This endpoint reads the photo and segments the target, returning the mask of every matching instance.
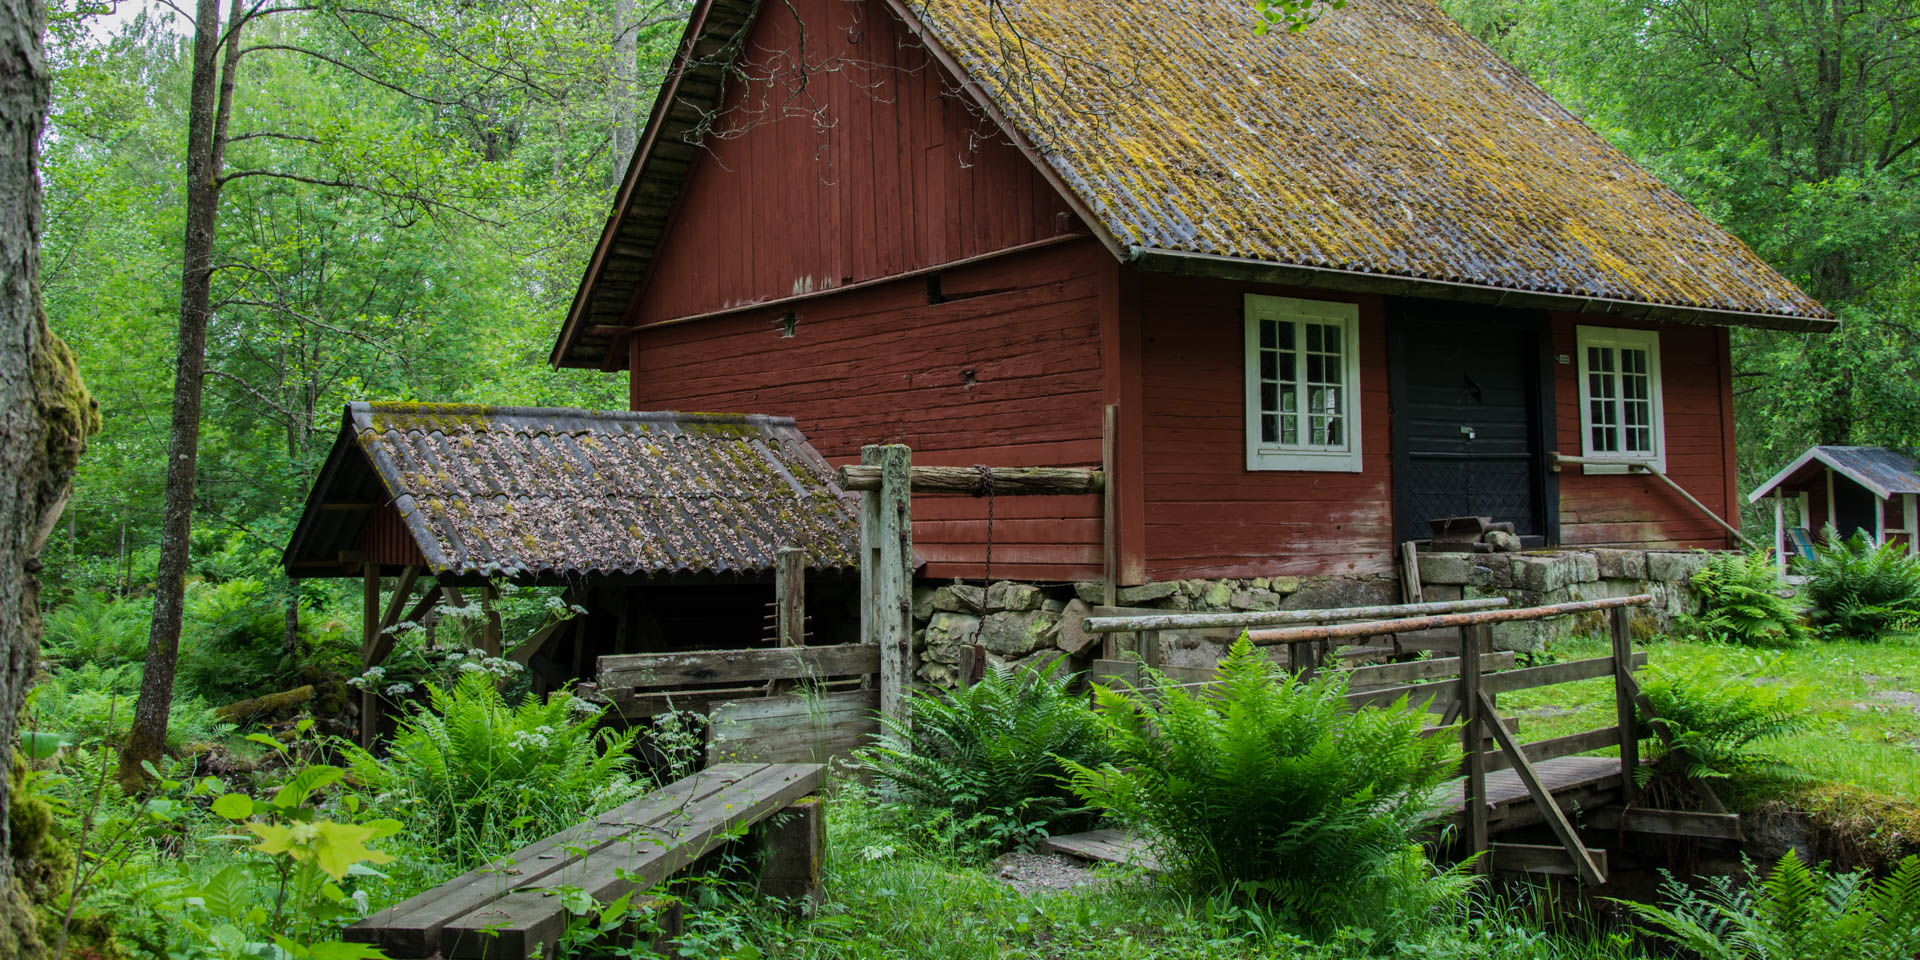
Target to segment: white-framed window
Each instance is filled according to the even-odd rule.
[[[1579,326],[1576,330],[1583,458],[1621,460],[1622,465],[1588,464],[1586,473],[1619,473],[1627,471],[1626,462],[1648,462],[1665,471],[1664,425],[1658,331]]]
[[[1245,301],[1245,429],[1248,470],[1361,472],[1358,342],[1358,308],[1355,304],[1247,294]]]

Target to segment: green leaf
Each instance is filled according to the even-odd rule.
[[[20,738],[22,751],[32,760],[42,760],[50,758],[72,738],[66,734],[38,731],[21,731]]]
[[[251,797],[237,793],[228,793],[216,799],[212,805],[212,811],[218,816],[231,821],[245,820],[253,815],[255,810],[255,802]]]

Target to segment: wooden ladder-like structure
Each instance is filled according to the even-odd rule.
[[[1395,608],[1089,618],[1083,626],[1090,633],[1139,635],[1134,657],[1096,661],[1093,673],[1096,683],[1139,685],[1142,662],[1155,665],[1162,632],[1239,626],[1256,645],[1288,645],[1297,663],[1302,647],[1332,660],[1343,642],[1432,629],[1462,627],[1463,639],[1455,656],[1350,669],[1348,702],[1356,708],[1389,704],[1403,698],[1442,712],[1441,726],[1457,724],[1464,752],[1459,775],[1434,794],[1433,806],[1441,825],[1455,827],[1455,850],[1480,870],[1571,875],[1592,886],[1607,882],[1606,850],[1586,845],[1567,811],[1581,811],[1585,826],[1637,833],[1730,839],[1739,837],[1739,821],[1702,787],[1707,813],[1640,808],[1636,775],[1644,730],[1638,715],[1654,715],[1632,672],[1647,659],[1632,649],[1630,610],[1653,600],[1649,594],[1509,609],[1501,599],[1418,604]],[[1500,714],[1497,699],[1500,693],[1611,677],[1615,695],[1615,722],[1594,730],[1527,743],[1517,740],[1518,723]],[[1542,619],[1598,611],[1609,614],[1612,646],[1609,656],[1533,667],[1516,667],[1513,654],[1491,652],[1492,623]],[[1122,831],[1104,830],[1049,839],[1044,847],[1084,858],[1156,866],[1145,842]],[[1557,842],[1552,845],[1496,842],[1497,834],[1545,824]],[[1160,675],[1182,687],[1212,684],[1212,670],[1160,666]],[[1304,620],[1374,618],[1335,624],[1278,626]],[[1618,756],[1590,755],[1617,746]],[[1663,738],[1667,732],[1656,724],[1650,732]]]

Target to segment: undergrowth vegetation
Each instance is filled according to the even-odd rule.
[[[1805,595],[1814,608],[1814,617],[1823,636],[1875,640],[1920,629],[1920,560],[1909,555],[1905,545],[1892,541],[1877,544],[1863,531],[1856,530],[1851,536],[1841,538],[1830,524],[1810,561],[1803,559],[1801,569],[1806,576]]]
[[[1710,878],[1697,888],[1669,878],[1662,891],[1668,906],[1623,902],[1650,935],[1703,960],[1907,960],[1920,954],[1920,858],[1907,857],[1883,878],[1871,879],[1858,872],[1829,871],[1824,865],[1812,868],[1790,853],[1754,885],[1741,887],[1727,877]]]
[[[1804,611],[1780,577],[1774,558],[1762,550],[1744,554],[1715,555],[1690,581],[1700,600],[1701,613],[1683,621],[1682,632],[1701,638],[1761,646],[1792,644],[1810,637]]]
[[[1043,670],[991,667],[979,682],[948,694],[918,691],[909,696],[906,724],[884,719],[880,743],[861,752],[860,759],[912,829],[938,837],[969,854],[990,856],[1011,848],[1025,848],[1046,835],[1084,828],[1097,816],[1066,786],[1067,764],[1102,764],[1114,754],[1084,696],[1073,689],[1073,678],[1056,663]]]
[[[1644,676],[1643,691],[1654,715],[1640,719],[1661,735],[1652,739],[1638,779],[1661,806],[1683,806],[1691,802],[1687,782],[1736,783],[1744,788],[1808,780],[1805,773],[1763,750],[1766,745],[1807,728],[1803,699],[1790,691],[1700,673],[1683,665],[1651,667]]]
[[[1416,843],[1416,833],[1431,823],[1431,793],[1450,775],[1458,750],[1451,738],[1422,736],[1428,714],[1403,700],[1385,708],[1350,708],[1342,674],[1330,670],[1304,681],[1284,672],[1242,635],[1220,666],[1218,683],[1197,694],[1148,669],[1143,692],[1095,688],[1099,717],[1118,755],[1108,764],[1069,763],[1075,793],[1146,833],[1163,863],[1201,892],[1237,891],[1274,907],[1305,929],[1329,929],[1366,922],[1384,935],[1396,932],[1465,888],[1456,877],[1437,875]]]

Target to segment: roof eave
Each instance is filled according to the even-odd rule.
[[[1760,328],[1801,332],[1830,332],[1838,328],[1837,321],[1827,318],[1682,306],[1395,275],[1343,269],[1289,264],[1252,259],[1139,246],[1129,248],[1127,260],[1142,269],[1159,273],[1323,288],[1351,292],[1475,302],[1504,307],[1542,309],[1595,314],[1613,318]]]

